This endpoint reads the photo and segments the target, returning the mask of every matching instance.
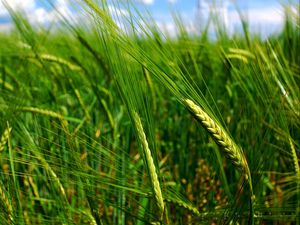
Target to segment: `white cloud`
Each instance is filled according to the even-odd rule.
[[[214,16],[215,17],[220,21],[218,22],[222,22],[225,27],[228,27],[229,24],[228,17],[229,12],[228,11],[229,2],[225,0],[221,1],[220,0],[218,1],[211,1],[213,2],[205,1],[200,1],[195,13],[197,14],[197,19],[203,23],[204,24],[206,23],[210,15]]]
[[[109,5],[108,8],[108,10],[112,17],[129,16],[129,12],[127,10],[119,8],[117,8],[111,5]]]
[[[178,30],[174,22],[172,21],[168,21],[170,22],[157,22],[157,25],[160,31],[167,36],[174,37],[178,34]]]
[[[29,22],[33,24],[37,23],[38,24],[44,24],[48,22],[49,22],[50,18],[50,16],[48,12],[43,8],[38,8],[36,9],[32,12],[32,13],[28,15]]]
[[[262,32],[262,35],[265,36],[278,31],[282,28],[284,20],[284,16],[283,9],[278,7],[267,7],[269,8],[264,8],[250,9],[246,11],[243,12],[243,15],[245,15],[249,23],[251,33],[252,32]],[[235,11],[230,11],[228,15],[231,33],[236,28],[241,26],[241,20],[237,12]]]
[[[59,6],[65,6],[65,7],[69,5],[70,1],[68,0],[56,0],[56,4],[54,5]]]
[[[4,16],[9,14],[8,13],[5,7],[5,6],[4,2],[8,4],[13,10],[20,10],[26,13],[32,12],[36,7],[35,0],[9,0],[3,1],[5,0],[0,0],[0,16]]]
[[[136,0],[136,2],[138,2],[148,5],[150,5],[154,3],[154,0]]]
[[[73,7],[80,7],[80,5],[72,5],[70,0],[54,0],[54,8],[50,10],[36,4],[40,0],[0,0],[0,16],[5,18],[9,18],[8,12],[5,7],[3,3],[4,1],[8,2],[10,7],[14,10],[22,12],[33,26],[46,26],[53,23],[58,23],[65,19],[72,23],[86,23],[86,17],[84,17],[82,11],[78,10],[76,11]],[[116,22],[120,23],[119,18],[129,16],[129,12],[124,9],[114,7],[109,5],[108,10],[109,12]],[[2,31],[8,30],[8,27],[12,28],[12,25],[8,26],[0,23]],[[154,1],[145,0],[145,4],[149,4]]]
[[[262,32],[262,36],[266,36],[272,33],[280,30],[283,24],[284,18],[282,8],[279,4],[274,5],[262,8],[251,8],[247,10],[243,10],[241,14],[246,15],[248,20],[251,32]],[[238,14],[235,9],[234,5],[228,0],[223,1],[216,1],[215,4],[209,3],[209,1],[201,1],[197,9],[197,19],[203,23],[201,24],[206,24],[210,12],[218,17],[219,21],[223,22],[230,35],[235,31],[241,31],[241,20]]]
[[[177,3],[177,0],[168,0],[168,1],[170,4],[174,4]]]
[[[48,21],[45,22],[58,22],[64,19],[70,20],[75,20],[72,16],[73,14],[70,8],[70,4],[69,0],[56,0],[55,4],[54,5],[54,9],[51,9],[53,10],[46,12],[48,13],[47,18],[48,16]]]
[[[253,9],[248,11],[249,19],[249,20],[251,23],[260,24],[258,23],[265,24],[271,24],[269,23],[276,24],[280,24],[283,22],[284,16],[283,18],[283,13],[280,9],[276,8],[266,8],[264,9]]]
[[[1,17],[7,14],[7,11],[4,6],[2,2],[0,0],[0,15]]]
[[[1,1],[0,4],[1,8],[5,8],[4,6],[4,2],[5,2],[14,10],[21,10],[25,12],[29,12],[35,9],[36,5],[35,0],[7,0],[5,1]]]
[[[76,20],[71,16],[75,16],[74,15],[70,9],[69,0],[56,0],[54,5],[55,9],[50,10],[46,10],[46,9],[42,7],[38,7],[36,3],[37,0],[7,0],[5,1],[13,10],[22,12],[28,19],[31,24],[36,25],[45,25],[54,22],[58,22],[65,18],[68,20]],[[4,17],[9,16],[7,11],[5,7],[4,0],[0,0],[0,16]],[[4,26],[3,24],[2,27]]]

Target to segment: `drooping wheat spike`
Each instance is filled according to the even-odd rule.
[[[12,128],[8,126],[4,131],[1,137],[0,144],[0,153],[3,151],[5,146],[7,142],[12,129]]]
[[[195,104],[192,100],[188,99],[185,99],[184,102],[185,104],[188,108],[202,125],[211,135],[217,144],[222,147],[226,157],[241,171],[245,173],[246,173],[247,177],[250,174],[247,174],[249,170],[247,162],[241,150],[224,130],[199,106]]]
[[[179,199],[172,198],[168,197],[165,197],[164,200],[166,202],[172,203],[178,205],[178,206],[183,208],[191,212],[197,216],[200,216],[201,215],[198,209],[192,205],[183,201],[182,201]]]
[[[43,109],[32,107],[20,107],[19,110],[25,112],[29,112],[43,115],[59,119],[63,119],[62,120],[65,118],[60,114],[49,110]]]
[[[39,57],[38,58],[42,60],[55,63],[66,66],[67,67],[71,70],[74,71],[82,71],[81,67],[78,66],[64,59],[53,55],[47,54],[41,54],[37,56]],[[28,55],[27,58],[36,58],[36,56],[32,55]]]
[[[62,115],[58,113],[47,109],[43,109],[32,107],[22,107],[18,108],[19,111],[28,112],[38,114],[54,118],[58,119],[62,122],[61,123],[65,125],[68,124],[67,120],[77,122],[81,121],[74,118],[67,118]]]
[[[250,197],[250,209],[251,217],[253,217],[253,203],[255,199],[253,192],[253,190],[250,170],[246,159],[242,151],[238,145],[234,142],[223,128],[215,121],[199,106],[195,104],[192,100],[188,99],[183,99],[183,102],[195,117],[210,134],[218,145],[221,146],[226,157],[235,165],[237,169],[239,169],[245,178],[248,182],[251,196]]]
[[[150,178],[153,191],[157,207],[159,211],[158,213],[160,221],[162,220],[164,211],[164,205],[163,198],[159,181],[156,171],[156,169],[151,153],[142,124],[142,123],[138,114],[134,112],[133,117],[134,121],[137,131],[138,137],[142,145],[146,159],[146,163],[150,174]]]

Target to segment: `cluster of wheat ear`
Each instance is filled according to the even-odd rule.
[[[142,124],[141,120],[138,114],[134,112],[133,117],[135,126],[137,130],[137,134],[143,148],[147,166],[149,171],[151,184],[153,190],[156,203],[157,207],[159,211],[158,213],[160,222],[162,220],[164,211],[164,203],[160,185],[154,162],[151,153]]]
[[[225,155],[241,172],[243,174],[249,185],[251,197],[251,203],[252,205],[255,198],[253,192],[252,183],[250,170],[246,159],[240,147],[236,144],[222,127],[214,120],[199,106],[189,99],[183,99],[183,102],[189,110],[194,116],[211,135],[217,144],[222,147],[223,151]]]

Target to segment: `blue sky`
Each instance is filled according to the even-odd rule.
[[[283,23],[283,13],[281,3],[285,3],[285,1],[271,0],[185,0],[133,0],[135,6],[140,10],[147,10],[150,12],[160,28],[165,31],[172,34],[176,33],[176,27],[172,20],[171,11],[175,11],[180,14],[186,26],[188,31],[192,32],[198,29],[195,24],[201,18],[202,22],[207,18],[208,12],[213,8],[215,13],[220,15],[225,25],[230,32],[238,31],[240,26],[239,17],[235,9],[234,1],[242,11],[247,14],[252,32],[261,32],[264,36],[274,32],[280,31]],[[46,0],[7,0],[13,9],[25,11],[31,23],[40,25],[59,22],[60,18],[55,11],[45,4]],[[68,17],[79,18],[78,14],[73,9],[74,1],[70,0],[52,0],[52,2],[60,12],[62,14]],[[0,31],[6,31],[11,29],[11,23],[7,12],[4,6],[0,2]],[[123,14],[127,14],[125,9],[119,9]]]

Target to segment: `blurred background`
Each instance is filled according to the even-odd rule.
[[[218,15],[218,16],[229,35],[242,31],[240,16],[238,10],[249,23],[249,29],[252,34],[258,34],[265,38],[272,34],[280,32],[283,26],[284,16],[283,9],[285,5],[295,3],[295,1],[289,1],[267,0],[262,1],[258,0],[237,0],[233,1],[227,0],[161,0],[133,0],[134,5],[144,16],[151,14],[151,18],[155,21],[160,29],[171,36],[176,36],[177,32],[177,27],[174,21],[174,14],[179,15],[187,30],[191,34],[198,34],[202,30],[208,19],[210,14]],[[84,21],[82,13],[83,11],[80,7],[80,1],[70,0],[10,0],[6,2],[12,9],[21,11],[26,15],[28,19],[34,26],[49,27],[55,27],[54,24],[59,24],[65,18],[76,23],[80,21],[81,24]],[[8,32],[12,30],[12,24],[5,6],[5,1],[0,1],[0,32]],[[126,1],[120,1],[121,5],[116,7],[111,4],[111,12],[119,15],[128,15],[128,8],[126,9]],[[214,34],[214,29],[211,29],[210,34],[212,37]]]

